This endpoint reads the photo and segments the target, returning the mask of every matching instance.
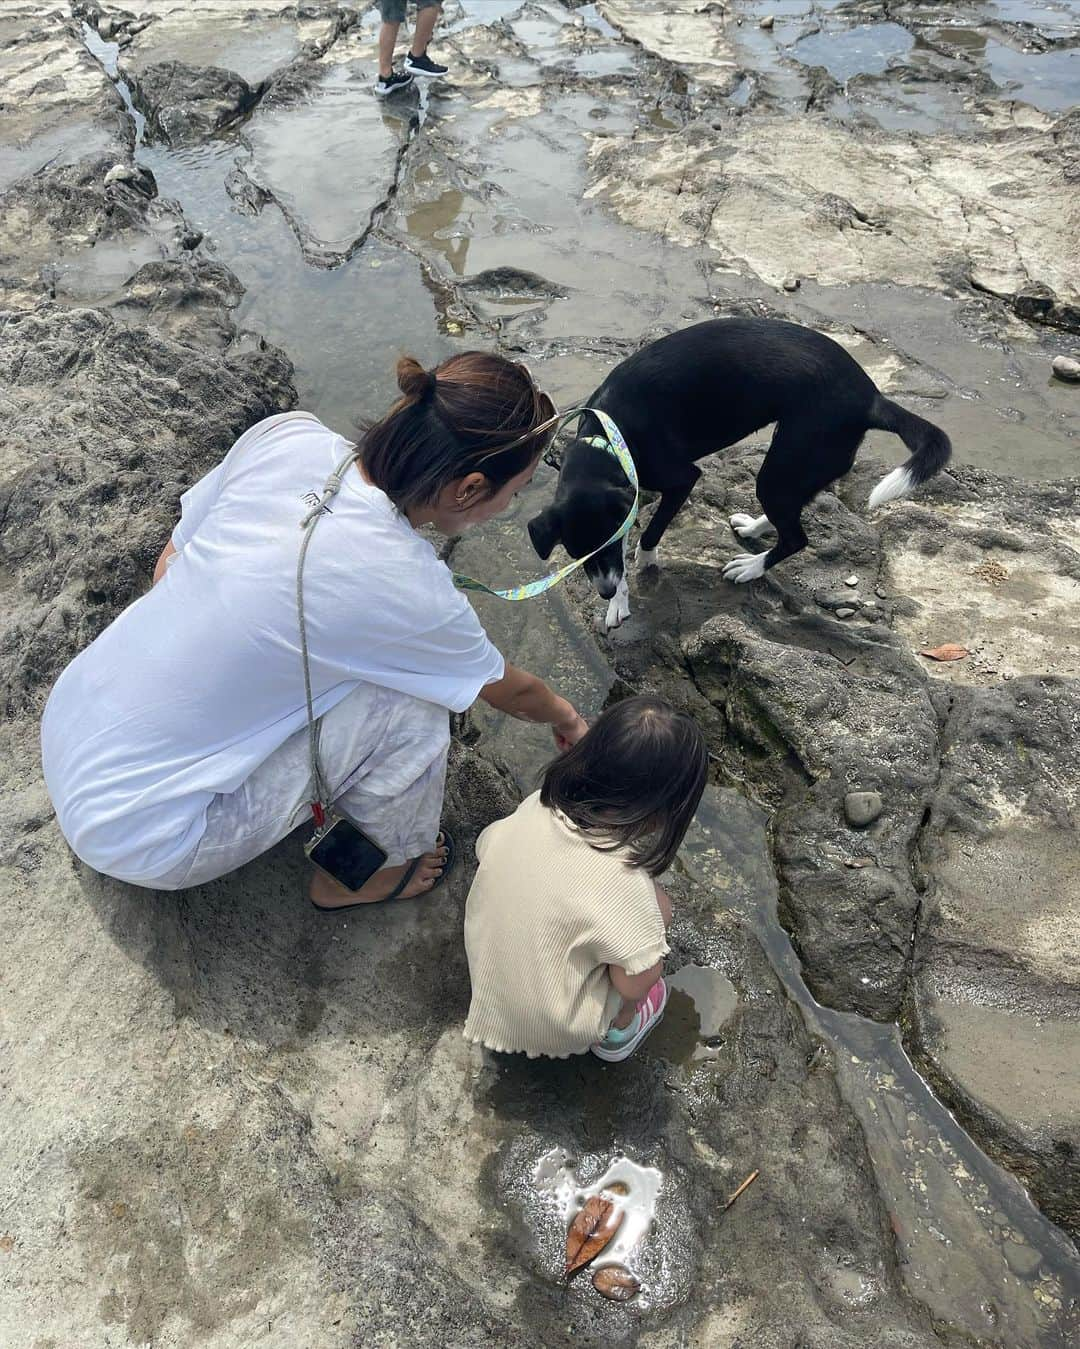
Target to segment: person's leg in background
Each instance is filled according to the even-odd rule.
[[[417,0],[417,14],[412,43],[404,64],[405,71],[416,77],[438,77],[448,73],[448,67],[435,62],[428,57],[427,52],[437,21],[441,13],[441,0]]]
[[[379,0],[381,26],[379,32],[379,72],[375,90],[376,94],[383,96],[412,83],[413,75],[402,72],[395,72],[393,68],[393,55],[400,27],[406,16],[406,0]]]

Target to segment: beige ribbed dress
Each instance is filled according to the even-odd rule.
[[[620,853],[595,850],[563,816],[543,806],[537,792],[525,800],[514,814],[487,827],[475,845],[480,863],[466,903],[465,938],[473,995],[464,1036],[493,1050],[559,1057],[584,1052],[605,1033],[622,1001],[607,976],[607,964],[619,964],[630,974],[643,973],[669,950],[652,878],[644,870],[627,865]]]

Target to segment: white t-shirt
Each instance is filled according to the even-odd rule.
[[[189,855],[205,829],[206,809],[216,793],[231,793],[306,720],[296,600],[296,571],[302,520],[350,444],[309,414],[292,413],[264,420],[242,435],[222,462],[182,496],[182,518],[172,536],[179,553],[157,585],[126,609],[61,675],[50,695],[42,723],[43,772],[63,832],[76,854],[98,871],[150,882]],[[457,711],[467,709],[485,685],[502,677],[505,664],[429,542],[414,530],[382,491],[366,483],[354,463],[314,531],[305,564],[304,597],[315,714],[325,714],[363,680]]]

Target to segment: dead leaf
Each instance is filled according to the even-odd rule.
[[[592,1196],[575,1217],[566,1237],[566,1267],[564,1277],[569,1278],[605,1248],[621,1225],[624,1215],[623,1209],[601,1196]]]
[[[640,1290],[640,1283],[634,1275],[623,1266],[611,1265],[598,1269],[592,1279],[594,1288],[605,1297],[618,1302],[630,1301]]]
[[[626,1183],[619,1181],[615,1181],[604,1187],[606,1193],[625,1196],[629,1194],[629,1188]]]
[[[6,1233],[0,1236],[0,1251],[7,1253],[11,1252],[14,1248],[15,1244],[15,1238],[11,1233]]]
[[[962,646],[954,643],[947,643],[935,648],[920,650],[919,654],[932,660],[946,662],[959,660],[965,658],[970,654],[968,650]]]

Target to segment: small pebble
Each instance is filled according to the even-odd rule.
[[[764,30],[768,31],[773,29],[775,22],[775,15],[767,15],[760,20],[759,27]]]
[[[1052,363],[1052,372],[1057,378],[1068,382],[1080,382],[1080,360],[1065,356],[1057,356]]]
[[[883,808],[882,796],[876,791],[851,791],[844,796],[844,811],[848,823],[861,828],[871,823],[881,815]]]
[[[844,584],[850,587],[856,587],[859,583],[859,577],[855,573],[845,578]]]
[[[838,618],[844,619],[852,616],[856,612],[855,608],[848,606],[836,608],[835,613]]]
[[[876,586],[874,592],[877,597],[883,599],[887,597],[887,593],[884,587],[880,586]]]
[[[801,285],[801,281],[798,277],[790,276],[785,278],[782,283],[782,288],[788,292],[793,292],[799,289]]]

